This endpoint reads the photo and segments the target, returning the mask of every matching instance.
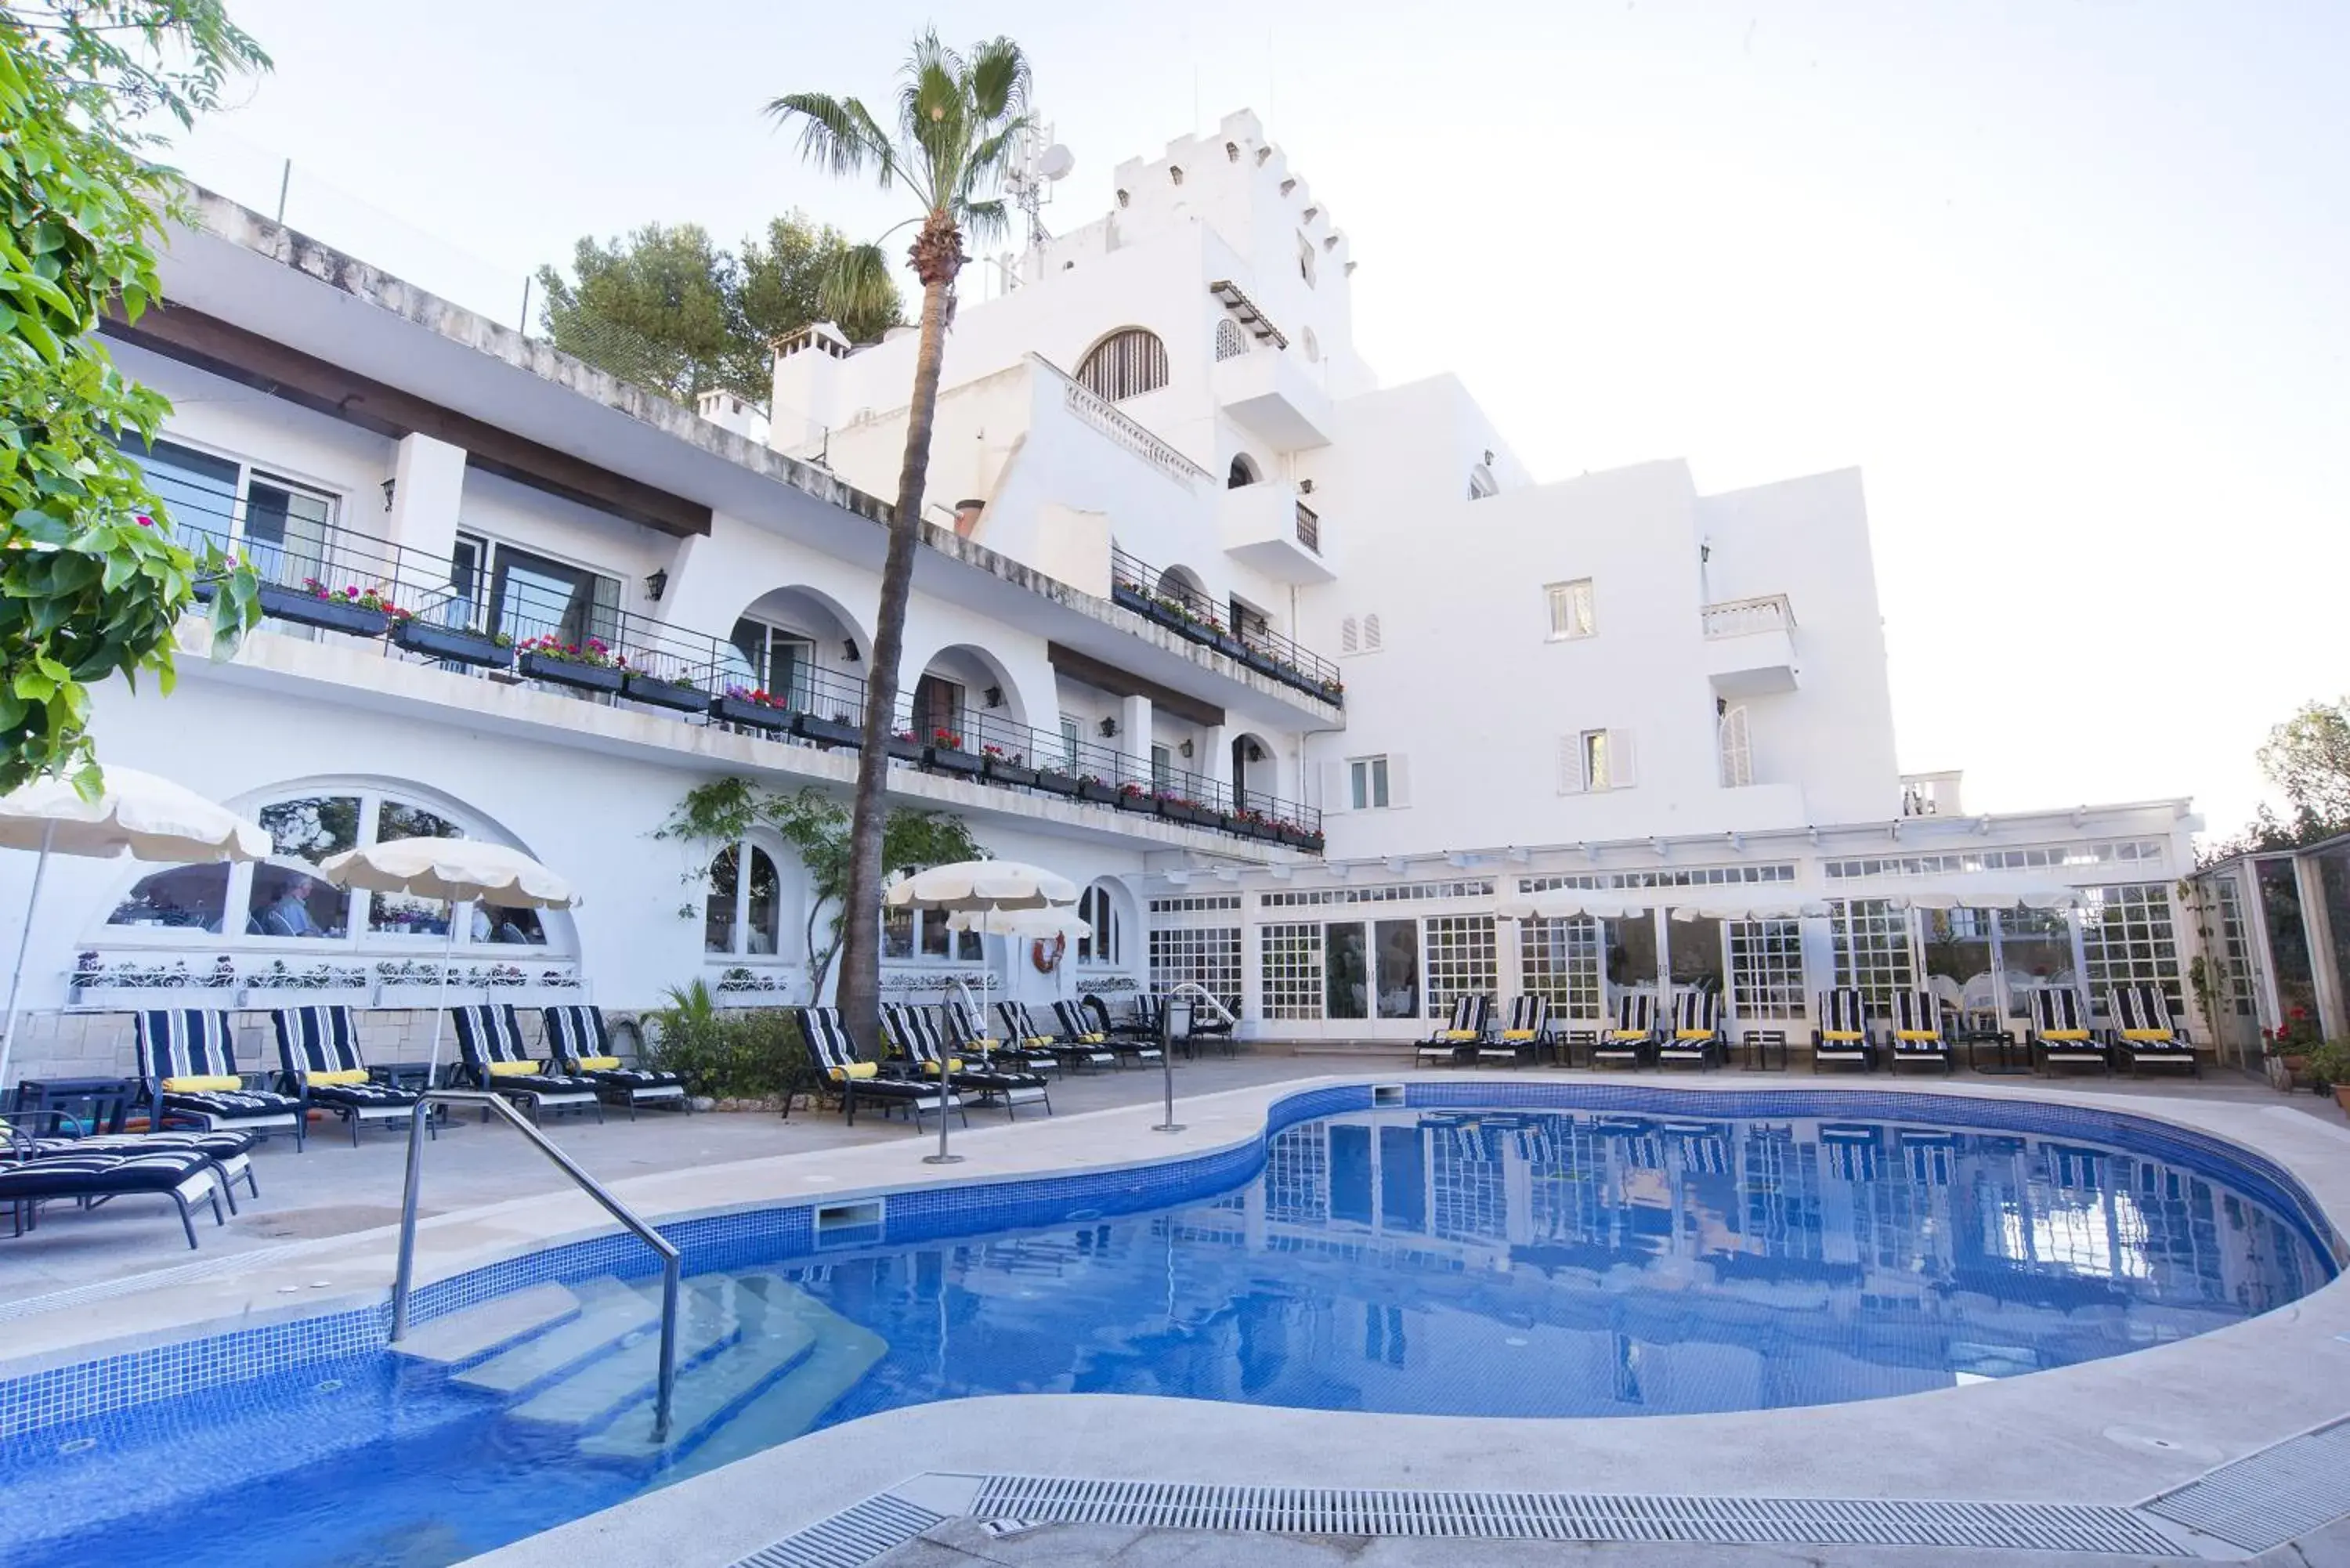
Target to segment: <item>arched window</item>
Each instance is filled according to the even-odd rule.
[[[397,950],[414,938],[446,942],[452,911],[448,902],[397,893],[352,891],[332,886],[317,875],[318,861],[341,851],[402,837],[500,838],[452,804],[428,803],[425,792],[354,784],[313,786],[265,798],[247,812],[272,837],[272,851],[265,859],[247,865],[180,865],[140,875],[107,917],[109,935],[168,942],[201,941],[209,947],[300,947],[327,953],[330,944],[359,944]],[[536,910],[476,903],[458,944],[551,948],[550,921]],[[567,922],[555,920],[557,934],[567,944]]]
[[[1097,345],[1080,364],[1076,379],[1089,391],[1113,402],[1155,390],[1168,384],[1169,360],[1164,343],[1148,329],[1130,327],[1115,332]]]
[[[1089,967],[1111,967],[1120,962],[1123,934],[1117,913],[1114,892],[1107,883],[1097,882],[1087,888],[1076,909],[1080,918],[1091,925],[1092,934],[1079,937],[1075,947],[1077,964]]]
[[[774,956],[781,951],[782,885],[775,860],[767,849],[754,842],[741,842],[723,847],[710,863],[704,914],[704,952],[713,955]],[[747,856],[748,875],[743,874]]]
[[[1253,462],[1246,454],[1235,454],[1228,472],[1228,488],[1235,489],[1245,487],[1257,482],[1260,476]]]
[[[1220,361],[1246,355],[1250,347],[1247,336],[1235,320],[1226,317],[1218,321],[1214,337],[1214,358]]]

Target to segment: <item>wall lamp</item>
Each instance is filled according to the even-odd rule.
[[[657,568],[645,578],[645,587],[647,597],[650,601],[658,602],[662,598],[669,582],[669,576],[665,568]]]
[[[847,639],[843,641],[844,659],[847,662],[854,663],[861,659],[858,646],[855,639]]]
[[[984,690],[983,693],[986,708],[996,709],[1003,707],[1004,694],[1001,686],[990,686]]]
[[[1098,732],[1104,738],[1114,737],[1118,732],[1118,721],[1114,718],[1104,718],[1099,722]]]
[[[1180,755],[1187,759],[1193,757],[1195,753],[1195,742],[1189,738],[1180,742],[1179,749]]]

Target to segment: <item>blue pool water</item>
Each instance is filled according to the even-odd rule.
[[[753,1356],[763,1334],[815,1346],[764,1384],[752,1376],[695,1445],[665,1464],[596,1451],[629,1417],[590,1412],[566,1423],[523,1419],[515,1408],[572,1371],[496,1395],[374,1350],[21,1437],[0,1448],[0,1563],[99,1564],[141,1561],[163,1531],[173,1564],[444,1564],[824,1426],[905,1405],[989,1393],[1144,1393],[1307,1408],[1529,1417],[1614,1417],[1775,1407],[1887,1397],[2080,1363],[2202,1333],[2290,1302],[2332,1279],[2334,1266],[2312,1221],[2277,1184],[2195,1141],[2083,1118],[2102,1138],[2074,1137],[2058,1117],[1936,1102],[1980,1125],[1540,1109],[1403,1109],[1320,1116],[1272,1131],[1243,1183],[1156,1210],[1076,1191],[1032,1227],[891,1247],[889,1220],[837,1247],[727,1259],[693,1281],[738,1334],[708,1354]],[[585,1301],[608,1303],[644,1282],[573,1281]],[[1665,1092],[1647,1103],[1678,1110],[1710,1097]]]

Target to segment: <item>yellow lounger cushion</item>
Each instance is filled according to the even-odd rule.
[[[2043,1041],[2062,1043],[2077,1043],[2089,1041],[2090,1033],[2083,1029],[2059,1029],[2043,1031],[2041,1037]]]
[[[1649,1032],[1641,1030],[1615,1030],[1610,1032],[1611,1038],[1620,1042],[1630,1042],[1644,1041],[1649,1037]]]
[[[950,1058],[946,1064],[946,1071],[954,1072],[962,1070],[963,1063],[960,1058]],[[925,1072],[933,1076],[937,1075],[941,1070],[939,1064],[935,1063],[925,1064]]]
[[[1463,1043],[1473,1042],[1479,1038],[1479,1032],[1469,1030],[1448,1030],[1440,1032],[1439,1038],[1443,1041],[1453,1043]]]
[[[852,1079],[871,1079],[879,1076],[879,1070],[878,1064],[868,1062],[856,1062],[846,1066],[830,1068],[829,1075],[832,1081],[838,1082]]]
[[[1025,1038],[1022,1043],[1024,1046],[1032,1048],[1048,1047],[1055,1044],[1054,1037],[1039,1035]]]
[[[1535,1032],[1532,1030],[1503,1030],[1501,1038],[1505,1043],[1524,1043],[1533,1041],[1535,1037]]]
[[[514,1062],[496,1062],[489,1064],[489,1070],[492,1075],[501,1077],[541,1075],[538,1064],[527,1061]]]
[[[1896,1032],[1896,1039],[1906,1042],[1930,1042],[1939,1041],[1940,1037],[1937,1032],[1929,1030],[1901,1030]]]
[[[194,1093],[213,1091],[238,1092],[243,1086],[243,1079],[234,1075],[206,1075],[165,1078],[161,1086],[168,1093]]]
[[[615,1055],[580,1057],[577,1064],[581,1070],[590,1072],[607,1072],[618,1069],[620,1065],[620,1059]]]
[[[976,1039],[972,1043],[974,1047],[983,1052],[996,1050],[1001,1044],[1001,1041],[992,1037]]]
[[[1705,1041],[1714,1038],[1714,1031],[1703,1029],[1682,1029],[1676,1032],[1676,1039],[1686,1042]]]
[[[363,1067],[327,1072],[309,1073],[306,1076],[306,1080],[310,1085],[339,1086],[363,1084],[369,1081],[369,1075]]]
[[[1854,1031],[1823,1030],[1820,1035],[1825,1043],[1851,1044],[1863,1042],[1866,1037],[1864,1033]]]
[[[2168,1043],[2174,1039],[2172,1031],[2158,1029],[2124,1030],[2121,1036],[2125,1041],[2138,1043]]]
[[[1079,1043],[1090,1045],[1105,1044],[1107,1038],[1104,1034],[1097,1033],[1090,1033],[1078,1036]]]

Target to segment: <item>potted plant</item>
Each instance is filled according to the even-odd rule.
[[[585,644],[572,643],[550,634],[525,640],[516,647],[517,664],[524,676],[588,691],[611,694],[620,691],[626,667],[602,641],[590,638]]]
[[[348,585],[338,590],[317,578],[306,578],[300,588],[265,583],[258,588],[258,601],[263,613],[268,617],[362,637],[380,637],[400,613],[383,588]]]
[[[1123,578],[1113,581],[1112,598],[1114,604],[1136,613],[1148,617],[1151,615],[1151,597],[1137,583]]]
[[[1087,774],[1078,777],[1076,793],[1079,798],[1092,803],[1115,805],[1120,798],[1118,790],[1097,775]]]
[[[1041,763],[1033,770],[1032,782],[1035,787],[1049,793],[1066,796],[1073,796],[1078,794],[1079,781],[1076,773],[1051,763]]]
[[[983,744],[985,775],[992,780],[1008,785],[1033,787],[1039,783],[1039,771],[1026,764],[1024,753],[1014,752],[1007,753],[1004,748],[994,744]]]
[[[657,675],[644,670],[626,669],[623,675],[622,692],[630,700],[682,712],[701,712],[706,711],[710,699],[708,693],[689,680]]]
[[[1156,797],[1139,783],[1129,782],[1120,786],[1115,803],[1119,809],[1139,815],[1151,815],[1156,813]]]
[[[1303,849],[1311,846],[1312,840],[1306,830],[1295,824],[1282,819],[1274,825],[1278,841],[1290,847]]]
[[[1313,854],[1319,855],[1324,853],[1326,841],[1323,830],[1316,828],[1304,830],[1305,842],[1299,846]]]
[[[935,771],[964,775],[977,775],[983,771],[983,760],[982,755],[965,749],[962,738],[959,732],[942,727],[933,728],[924,753],[925,764]]]
[[[920,763],[924,759],[925,748],[910,728],[893,732],[887,743],[888,754],[893,758]]]
[[[2350,1041],[2324,1041],[2310,1050],[2308,1059],[2309,1069],[2322,1091],[2329,1089],[2340,1108],[2350,1114]]]
[[[787,731],[793,726],[793,715],[788,706],[779,698],[764,690],[733,685],[709,701],[708,711],[714,720],[770,732]]]
[[[861,747],[863,737],[861,726],[852,713],[843,711],[824,715],[803,711],[794,716],[791,725],[792,732],[822,746]]]
[[[394,645],[431,659],[484,668],[508,669],[514,662],[513,639],[507,633],[479,631],[469,628],[435,625],[413,614],[401,611],[392,624],[390,639]]]

